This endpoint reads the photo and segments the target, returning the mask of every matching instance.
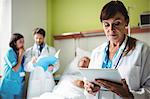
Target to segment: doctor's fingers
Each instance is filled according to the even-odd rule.
[[[90,82],[85,81],[84,83],[84,87],[87,88],[93,88],[94,86],[95,85]]]
[[[96,81],[100,87],[101,86],[102,86],[112,91],[116,89],[117,88],[122,86],[122,84],[110,81],[101,79],[100,79],[96,80]]]
[[[111,82],[103,81],[104,80],[100,81],[102,80],[96,80],[96,82],[100,85],[98,86],[102,86],[107,89],[115,93],[120,96],[121,96],[119,92],[118,93],[119,89],[118,91],[118,87],[115,86],[117,85],[113,86]]]
[[[37,58],[34,56],[33,56],[31,60],[32,63],[36,63]]]
[[[89,86],[84,85],[86,86],[84,86],[85,90],[89,93],[92,93],[92,88]]]
[[[19,53],[24,53],[25,51],[25,49],[24,48],[20,48],[19,51]]]
[[[95,96],[97,92],[88,92],[88,93],[93,95],[94,96]]]
[[[92,88],[86,88],[86,90],[89,94],[96,95],[97,92],[93,92]]]
[[[96,82],[97,82],[99,86],[103,86],[109,89],[112,85],[112,83],[108,81],[104,80],[100,80],[102,79],[98,80],[100,79],[96,80]]]
[[[121,79],[121,81],[123,85],[124,88],[128,91],[129,91],[129,88],[127,84],[125,79]]]
[[[88,91],[92,91],[92,86],[93,88],[92,84],[91,84],[88,82],[84,82],[84,88]]]
[[[122,97],[127,97],[132,96],[131,92],[130,92],[128,87],[124,79],[122,83],[122,84],[109,81],[105,80],[97,80],[99,83],[100,84],[111,91]],[[123,84],[124,84],[124,85],[123,86]]]
[[[20,49],[19,50],[19,56],[23,56],[25,50],[22,48]]]
[[[84,84],[84,87],[86,91],[90,94],[94,95],[94,97],[99,90],[101,88],[99,87],[98,91],[95,87],[94,89],[94,85],[91,83],[88,83]]]

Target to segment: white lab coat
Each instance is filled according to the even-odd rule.
[[[126,56],[122,57],[118,65],[118,69],[122,78],[125,78],[130,90],[133,94],[134,95],[134,99],[150,99],[150,47],[142,42],[138,41],[136,43],[136,48],[132,51],[129,52]],[[108,44],[108,42],[105,43],[93,50],[91,57],[91,62],[90,60],[89,68],[94,68],[98,69],[102,68],[102,64],[104,59],[104,56],[103,58],[105,48]],[[97,99],[120,99],[120,97],[113,93],[109,91],[103,91],[101,90],[97,95],[96,97],[100,97]],[[112,67],[115,63],[116,64],[117,59],[122,52],[122,49],[124,49],[126,43],[127,37],[126,38],[120,48],[118,53],[116,57],[112,63]]]
[[[44,68],[40,68],[40,69],[39,71],[39,67],[34,67],[31,61],[31,60],[34,55],[37,59],[37,60],[42,57],[50,55],[55,55],[56,51],[55,48],[51,47],[49,47],[46,43],[45,45],[40,55],[41,56],[38,56],[39,50],[38,51],[37,46],[35,43],[34,46],[30,48],[27,49],[25,53],[25,62],[24,64],[25,68],[24,68],[26,72],[31,72],[30,75],[28,84],[27,97],[29,99],[31,99],[33,97],[37,97],[41,95],[41,94],[45,92],[49,92],[52,91],[52,90],[55,85],[54,79],[53,77],[53,73],[54,73],[58,70],[59,66],[59,62],[56,62],[58,63],[54,65],[54,68],[52,72],[48,71],[48,69],[45,73],[44,70],[40,70],[43,69]],[[42,81],[45,80],[44,84],[42,83],[41,85],[41,81]],[[42,86],[45,85],[45,87]],[[47,86],[48,85],[50,86]]]

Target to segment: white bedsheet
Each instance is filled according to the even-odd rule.
[[[48,92],[47,92],[43,94],[39,97],[35,97],[31,99],[65,99],[65,98],[56,94]]]
[[[82,79],[83,78],[79,76],[81,75],[63,75],[60,81],[57,86],[56,85],[53,91],[53,93],[60,95],[64,97],[66,98],[64,99],[85,99],[84,92],[84,90],[78,87],[73,84],[73,81],[78,79]]]
[[[75,86],[73,83],[74,80],[78,79],[82,79],[83,78],[78,75],[63,75],[60,81],[57,86],[56,85],[53,91],[54,92],[50,92],[42,94],[41,96],[36,98],[37,97],[31,99],[50,99],[48,98],[55,99],[86,99],[84,94],[84,90],[80,88]]]
[[[43,68],[41,67],[36,67],[33,72],[31,72],[29,80],[28,90],[27,95],[27,99],[32,99],[34,97],[38,97],[44,93],[49,92],[51,92],[53,89],[55,85],[54,78],[53,80],[53,75],[51,74],[46,74],[49,72],[44,72]]]
[[[83,50],[79,48],[78,47],[76,51],[77,55],[72,61],[69,65],[68,68],[66,68],[58,84],[58,85],[55,86],[52,92],[42,94],[39,98],[32,98],[35,99],[96,99],[93,96],[89,98],[86,98],[84,94],[84,89],[82,89],[78,87],[73,84],[73,81],[78,79],[82,80],[83,78],[80,73],[79,71],[79,67],[77,66],[79,61],[81,57],[86,56],[90,57],[90,52]]]

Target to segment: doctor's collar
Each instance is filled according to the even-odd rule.
[[[45,46],[45,43],[40,44],[36,44],[35,42],[35,44],[38,49],[38,46],[43,47]]]

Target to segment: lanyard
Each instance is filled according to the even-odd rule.
[[[31,49],[31,57],[35,56],[33,54],[34,50],[33,52],[33,46]],[[47,45],[47,49],[48,55],[50,51],[49,50],[49,49]],[[41,54],[38,50],[38,58]]]
[[[127,46],[129,41],[129,37],[128,36],[126,44],[120,56],[119,57],[119,58],[116,65],[115,64],[115,69],[117,69],[119,63],[122,57],[125,50]]]

